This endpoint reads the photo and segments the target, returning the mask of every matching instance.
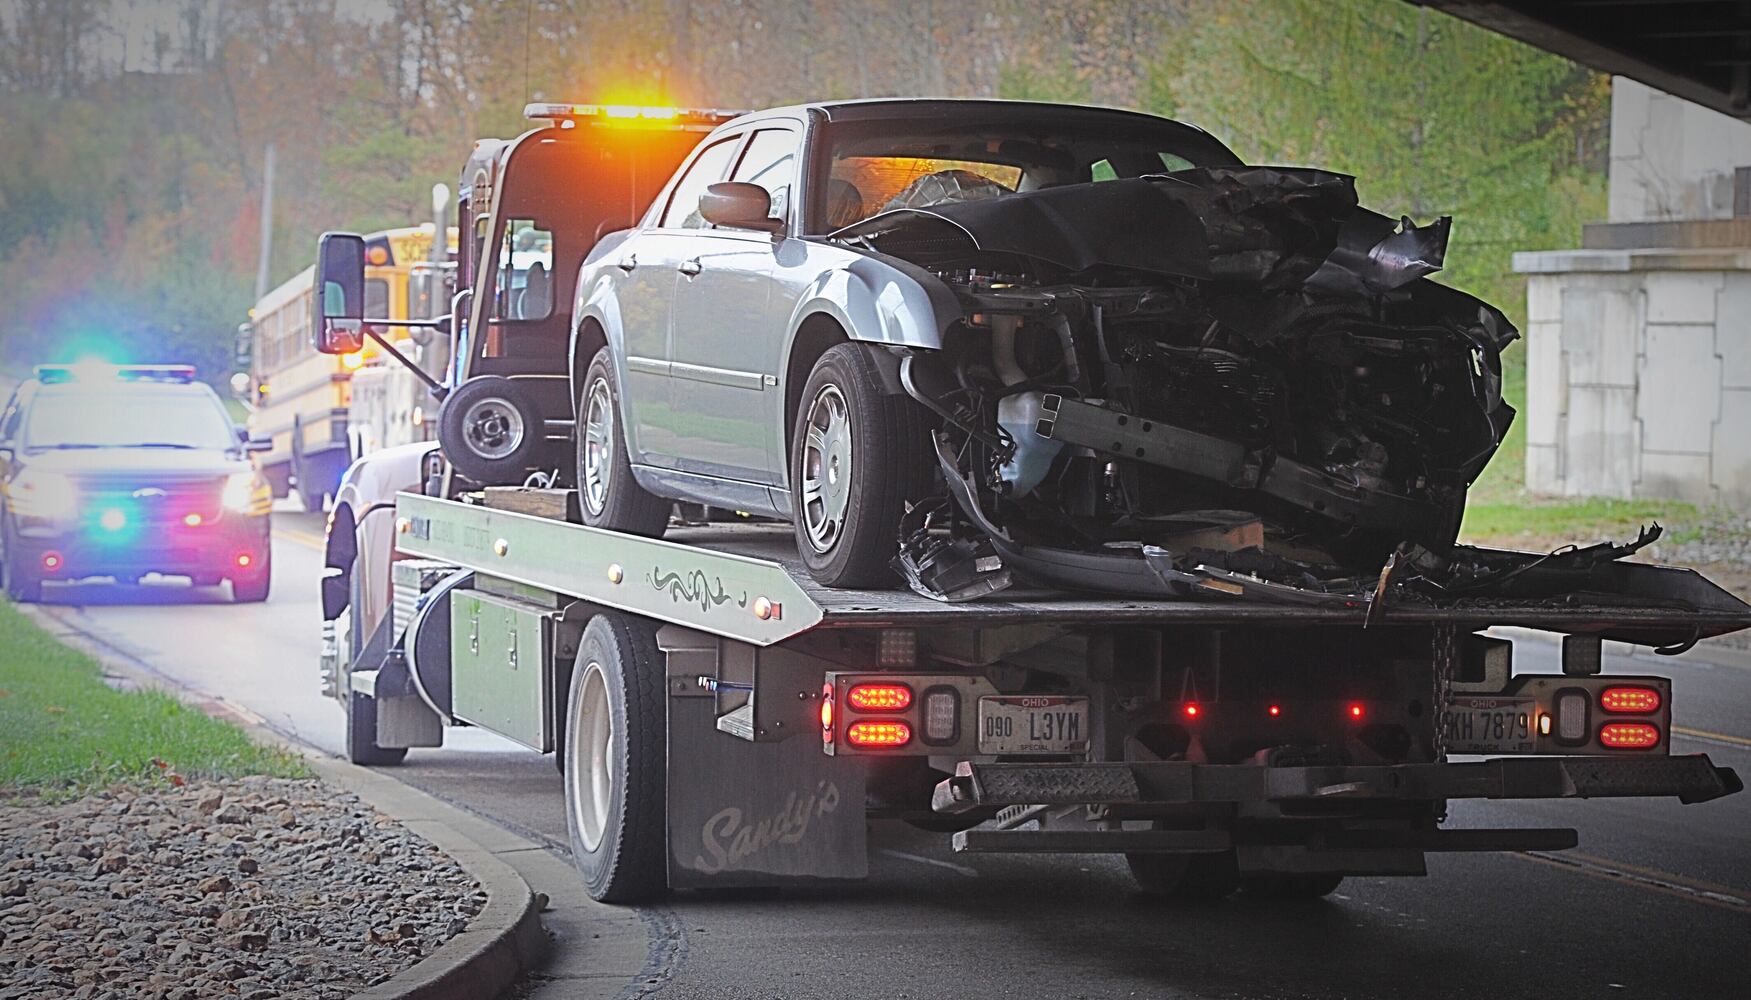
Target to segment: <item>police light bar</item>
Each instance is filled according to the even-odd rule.
[[[526,119],[555,121],[563,127],[573,127],[581,123],[608,127],[653,128],[685,128],[713,127],[737,117],[746,112],[716,109],[682,108],[662,106],[586,104],[536,102],[525,105],[524,114]]]
[[[144,381],[187,383],[194,381],[197,369],[192,365],[117,365],[81,363],[68,365],[36,365],[33,374],[41,384],[55,384],[99,380]]]

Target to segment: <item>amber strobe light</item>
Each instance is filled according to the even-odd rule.
[[[1656,747],[1660,741],[1660,732],[1658,728],[1648,723],[1632,722],[1611,722],[1602,726],[1599,733],[1599,741],[1604,747],[1615,749],[1646,749]]]
[[[846,731],[846,742],[852,746],[864,748],[890,748],[903,746],[910,742],[912,734],[909,724],[899,720],[863,720],[851,724]]]
[[[913,695],[912,689],[904,684],[895,683],[891,684],[858,684],[851,687],[846,694],[846,700],[849,707],[859,711],[880,711],[884,712],[901,711],[911,706]]]
[[[1646,687],[1611,687],[1603,690],[1599,696],[1599,706],[1606,712],[1614,714],[1630,714],[1645,715],[1658,711],[1661,705],[1661,697],[1658,690]]]

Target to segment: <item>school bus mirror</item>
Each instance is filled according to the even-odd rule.
[[[365,296],[365,240],[356,233],[323,233],[319,246],[315,293],[320,307],[318,321],[313,325],[314,345],[318,352],[333,355],[353,353],[363,348]]]

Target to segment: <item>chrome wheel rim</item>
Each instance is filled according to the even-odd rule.
[[[612,473],[613,407],[606,380],[598,377],[590,386],[585,400],[583,433],[578,445],[582,480],[582,497],[590,513],[599,515],[605,507]]]
[[[821,387],[810,403],[804,423],[805,436],[801,459],[801,515],[807,538],[818,553],[829,552],[843,535],[851,488],[853,444],[847,401],[839,388],[830,383]]]
[[[464,412],[462,420],[463,435],[470,449],[481,458],[495,460],[509,457],[523,441],[525,429],[521,414],[504,400],[488,398],[474,402]]]
[[[613,788],[613,727],[609,709],[605,675],[599,662],[592,661],[587,664],[576,715],[570,720],[571,732],[566,772],[567,798],[573,824],[586,851],[595,852],[601,844],[611,808]]]

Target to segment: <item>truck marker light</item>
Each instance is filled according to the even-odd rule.
[[[847,742],[852,746],[869,748],[898,747],[906,745],[911,739],[911,730],[908,724],[899,720],[883,720],[877,721],[866,720],[852,723],[846,731]]]
[[[903,711],[911,705],[913,697],[912,689],[907,684],[860,684],[852,686],[845,696],[850,708],[867,712],[888,712]]]
[[[823,685],[819,714],[821,724],[823,745],[831,745],[834,741],[834,688],[831,682]]]
[[[924,738],[926,742],[940,744],[952,742],[957,738],[959,727],[959,695],[953,687],[939,687],[926,692],[923,699],[924,709]]]
[[[1599,732],[1599,742],[1606,747],[1614,749],[1647,749],[1655,747],[1660,743],[1660,730],[1654,725],[1638,722],[1610,722],[1602,726]]]
[[[1600,692],[1599,705],[1606,712],[1616,714],[1650,714],[1656,712],[1661,706],[1661,695],[1656,689],[1636,686],[1610,687]]]
[[[183,523],[189,527],[198,527],[204,522],[201,514],[192,511],[183,518]]]
[[[1551,734],[1552,730],[1552,718],[1550,714],[1540,714],[1538,718],[1538,726],[1540,735],[1547,736]]]
[[[1199,705],[1194,702],[1189,702],[1184,705],[1182,710],[1185,716],[1189,718],[1195,718],[1199,715],[1201,710]]]
[[[1273,704],[1267,708],[1268,715],[1272,717],[1279,717],[1281,714],[1281,706]]]
[[[1352,720],[1359,720],[1363,718],[1365,713],[1364,705],[1358,703],[1351,703],[1348,707],[1347,713]]]
[[[48,551],[43,554],[41,558],[41,565],[44,570],[51,571],[59,570],[63,566],[64,562],[63,558],[58,552],[52,551]]]

